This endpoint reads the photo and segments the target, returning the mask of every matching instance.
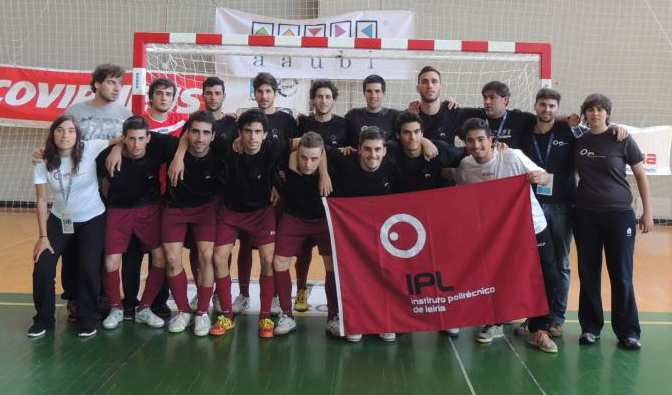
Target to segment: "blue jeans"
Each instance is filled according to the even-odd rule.
[[[565,314],[567,307],[567,302],[570,285],[570,269],[569,256],[572,237],[572,224],[573,209],[572,205],[565,203],[545,203],[541,205],[548,224],[549,237],[555,253],[555,265],[559,274],[559,282],[551,301],[549,301],[552,324],[562,325],[565,320]]]

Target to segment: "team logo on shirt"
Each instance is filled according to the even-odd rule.
[[[426,242],[426,230],[420,221],[415,217],[411,215],[402,213],[390,216],[383,224],[380,230],[380,238],[383,248],[392,255],[399,258],[409,259],[418,255],[423,248]],[[414,245],[408,249],[399,249],[391,243],[399,239],[399,233],[391,231],[391,228],[398,223],[406,223],[413,227],[417,235],[417,239]]]
[[[275,128],[271,130],[271,134],[272,138],[276,140],[279,139],[279,130],[276,128]]]
[[[561,147],[567,145],[568,145],[568,143],[560,140],[553,140],[552,144],[554,145],[552,146],[557,146]]]
[[[596,153],[586,148],[584,148],[580,150],[579,153],[580,156],[584,156],[590,158],[604,158],[605,156],[600,155],[596,155]]]
[[[632,230],[629,226],[626,231],[626,237],[631,237],[632,235]]]

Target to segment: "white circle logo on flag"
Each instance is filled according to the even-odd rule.
[[[417,256],[424,246],[426,241],[426,232],[424,227],[420,221],[414,216],[407,214],[396,214],[389,217],[383,224],[380,231],[380,239],[385,250],[395,257],[408,259]],[[399,249],[392,244],[392,241],[397,241],[399,238],[399,234],[395,232],[390,232],[391,228],[396,224],[402,222],[406,223],[412,226],[417,234],[417,239],[415,244],[409,249]]]

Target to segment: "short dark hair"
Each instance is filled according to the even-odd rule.
[[[366,91],[366,87],[368,84],[377,83],[381,84],[381,88],[384,94],[386,87],[386,83],[382,76],[375,74],[373,74],[368,76],[363,80],[362,88],[364,93]]]
[[[556,100],[559,105],[561,98],[561,96],[559,92],[553,89],[549,88],[542,88],[537,92],[535,100],[535,103],[545,99]]]
[[[484,130],[488,137],[492,137],[492,132],[487,121],[483,119],[479,118],[468,118],[463,124],[461,130],[460,128],[459,137],[464,141],[466,141],[466,136],[469,131],[474,130]]]
[[[278,90],[278,83],[274,76],[267,72],[259,72],[253,80],[253,88],[255,91],[261,87],[261,86],[266,84],[270,86],[276,93]]]
[[[397,117],[395,123],[395,134],[399,135],[401,132],[401,128],[404,124],[409,123],[416,122],[420,123],[421,129],[423,129],[423,123],[421,118],[418,114],[408,111],[401,111]]]
[[[225,92],[225,85],[223,80],[218,77],[214,76],[211,76],[204,80],[202,84],[202,91],[205,92],[205,89],[211,87],[216,86],[220,86],[222,87],[222,91]]]
[[[417,82],[420,83],[420,77],[424,74],[428,72],[434,72],[438,74],[440,80],[441,78],[441,74],[437,69],[432,66],[426,65],[428,66],[424,66],[420,71],[417,76]]]
[[[156,89],[163,88],[172,88],[173,96],[175,96],[177,92],[177,87],[174,81],[166,78],[158,78],[151,83],[149,87],[148,94],[149,99],[151,100]]]
[[[241,132],[245,126],[251,123],[257,122],[261,123],[265,132],[268,131],[268,119],[266,115],[261,110],[257,109],[249,109],[244,112],[238,117],[237,122],[237,127]]]
[[[312,131],[308,131],[300,138],[299,145],[300,147],[309,148],[319,148],[324,149],[324,141],[322,137],[317,133]]]
[[[312,82],[309,93],[309,99],[314,100],[317,90],[323,88],[327,88],[331,90],[332,96],[335,101],[338,96],[338,90],[334,83],[330,80],[320,79]]]
[[[359,146],[362,146],[363,143],[368,140],[382,140],[385,145],[385,139],[383,134],[380,129],[376,126],[364,126],[362,130],[359,135]]]
[[[110,64],[101,64],[96,67],[92,73],[92,79],[90,83],[91,88],[92,92],[96,93],[95,83],[102,83],[105,79],[109,77],[116,78],[122,78],[124,74],[124,69],[118,65]]]
[[[510,97],[511,93],[509,87],[504,83],[500,81],[490,81],[484,85],[481,92],[483,96],[487,91],[494,91],[498,96],[503,97]]]
[[[126,137],[129,130],[140,130],[144,129],[146,133],[149,133],[149,126],[146,120],[142,117],[137,115],[133,115],[124,121],[122,128],[122,135]]]
[[[590,108],[594,107],[598,107],[605,110],[608,116],[607,123],[612,110],[612,103],[610,99],[606,96],[602,94],[598,93],[593,93],[586,98],[581,106],[581,115],[585,116],[585,112]]]
[[[194,122],[204,122],[209,124],[214,125],[215,121],[214,116],[210,112],[206,111],[196,111],[190,115],[188,119],[185,123],[183,127],[183,133],[187,133],[191,127]]]

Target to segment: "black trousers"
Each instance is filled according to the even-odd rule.
[[[549,314],[542,316],[529,318],[528,325],[530,332],[535,332],[539,330],[548,330],[552,322],[551,305],[560,283],[560,277],[556,265],[555,252],[548,227],[536,235],[538,252],[540,259],[546,296],[549,304]]]
[[[121,269],[122,285],[124,294],[123,305],[124,309],[128,309],[135,308],[139,303],[137,296],[139,292],[140,284],[140,276],[142,261],[144,256],[139,239],[133,235],[126,252],[122,257],[122,265]],[[167,282],[164,282],[163,286],[154,301],[151,307],[159,307],[165,305],[169,295],[169,290]],[[151,256],[149,253],[149,265],[152,261]]]
[[[101,268],[105,223],[105,213],[86,221],[74,224],[74,234],[63,234],[61,220],[50,213],[47,223],[47,235],[55,253],[46,250],[40,255],[34,266],[33,277],[33,297],[37,314],[33,317],[35,321],[52,328],[55,322],[55,285],[56,267],[58,259],[66,248],[70,247],[77,262],[76,269],[69,280],[77,289],[76,300],[79,306],[78,315],[78,323],[84,328],[95,327],[98,296],[101,290]]]
[[[574,232],[577,248],[580,285],[579,306],[579,321],[582,332],[599,335],[604,323],[601,294],[602,251],[604,251],[607,269],[610,280],[611,291],[612,327],[617,337],[622,340],[631,337],[639,338],[641,334],[633,284],[633,258],[637,222],[633,210],[603,212],[581,209],[576,209]]]

